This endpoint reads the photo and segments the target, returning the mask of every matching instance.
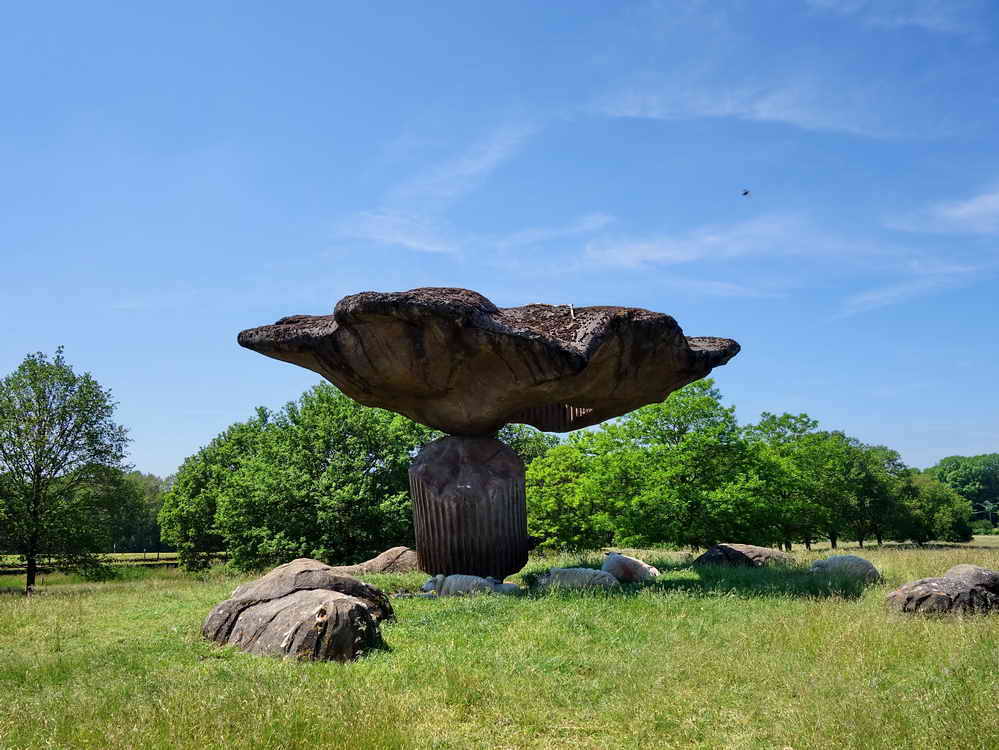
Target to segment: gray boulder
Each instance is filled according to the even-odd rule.
[[[391,606],[381,591],[348,576],[338,574],[329,566],[314,560],[302,558],[275,569],[261,578],[236,589],[231,598],[215,606],[201,627],[204,637],[221,645],[234,645],[249,653],[302,659],[348,661],[382,644],[378,622],[394,617]]]
[[[395,573],[412,572],[419,569],[416,550],[403,546],[398,546],[385,551],[371,559],[354,565],[333,567],[332,570],[344,575],[357,576],[372,573]]]
[[[906,613],[984,613],[999,609],[999,572],[970,564],[962,564],[951,567],[941,578],[926,578],[907,583],[887,595],[886,601],[889,606]]]
[[[942,577],[959,579],[974,585],[977,585],[994,594],[999,595],[999,571],[987,569],[979,566],[968,564],[959,564],[949,569]]]
[[[906,613],[944,614],[949,613],[984,613],[999,609],[999,596],[982,585],[974,582],[967,578],[943,577],[920,579],[906,584],[887,595],[886,601],[889,606]]]
[[[749,567],[761,567],[771,564],[790,564],[794,559],[781,550],[753,545],[725,543],[713,546],[691,563],[695,566],[708,565],[742,566]]]
[[[846,576],[861,578],[868,582],[875,582],[880,580],[880,574],[876,568],[870,561],[855,555],[835,555],[825,559],[814,561],[808,571],[815,574],[826,574]]]

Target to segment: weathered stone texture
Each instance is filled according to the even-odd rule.
[[[249,653],[305,659],[347,661],[382,644],[378,622],[394,616],[387,597],[379,590],[350,577],[335,573],[333,569],[317,561],[303,558],[277,568],[260,579],[237,588],[232,597],[216,605],[205,620],[201,631],[206,638],[222,645],[234,645]]]
[[[778,549],[742,544],[727,543],[714,545],[692,562],[693,566],[708,565],[717,565],[759,567],[770,564],[787,564],[793,561],[789,555]]]
[[[434,441],[423,448],[410,467],[410,482],[418,557],[421,570],[431,574],[464,574],[501,579],[518,571],[526,564],[529,546],[523,462],[514,451],[496,439],[448,436]]]
[[[455,435],[489,435],[508,422],[523,422],[548,431],[569,431],[592,425],[666,398],[673,391],[708,374],[713,368],[724,364],[739,352],[739,344],[729,339],[703,337],[687,338],[672,316],[637,308],[532,304],[503,310],[475,291],[455,288],[424,288],[395,293],[367,292],[344,297],[329,316],[296,315],[238,334],[243,347],[314,370],[361,404],[394,410],[417,421]]]

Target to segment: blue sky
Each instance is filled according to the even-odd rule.
[[[909,464],[926,467],[944,456],[999,451],[999,358],[995,354],[999,308],[999,5],[985,0],[818,0],[574,3],[19,3],[6,6],[0,26],[0,373],[11,372],[28,352],[64,347],[68,361],[112,389],[133,439],[131,459],[138,469],[164,475],[231,423],[299,396],[318,376],[237,347],[236,332],[294,313],[326,313],[346,293],[443,285],[475,288],[503,307],[533,302],[635,305],[673,314],[687,334],[735,337],[744,351],[714,376],[743,422],[764,411],[808,412],[825,427],[898,449]]]

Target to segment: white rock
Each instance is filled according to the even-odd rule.
[[[864,578],[868,582],[880,580],[880,575],[877,569],[870,561],[855,555],[845,555],[835,555],[825,559],[813,562],[809,569],[811,573],[846,575]]]
[[[494,586],[493,582],[483,577],[459,574],[453,574],[445,577],[440,575],[436,577],[437,581],[436,591],[438,596],[450,596],[480,593],[492,593]]]
[[[537,584],[540,588],[556,587],[571,588],[591,588],[602,587],[609,588],[619,586],[618,580],[608,572],[589,568],[562,568],[552,567],[549,572],[538,579]]]
[[[636,558],[620,554],[615,552],[608,552],[600,569],[611,574],[620,582],[638,582],[652,579],[660,575],[659,570]]]
[[[517,584],[511,583],[499,582],[495,584],[493,589],[495,593],[508,595],[521,593],[521,589]]]

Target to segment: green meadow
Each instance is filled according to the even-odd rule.
[[[659,550],[638,551],[664,573],[654,584],[623,586],[619,592],[392,600],[398,621],[382,625],[386,648],[350,664],[290,662],[248,655],[202,641],[199,626],[210,609],[250,576],[233,576],[218,568],[199,576],[176,570],[130,570],[117,580],[97,584],[61,574],[43,575],[37,594],[25,598],[20,577],[0,577],[0,747],[5,748],[585,748],[880,748],[927,747],[996,748],[999,744],[995,707],[999,692],[999,617],[908,618],[885,610],[884,595],[905,581],[939,574],[961,561],[999,569],[999,537],[977,537],[972,543],[926,547],[842,548],[873,560],[886,580],[871,586],[817,578],[806,571],[808,561],[829,554],[827,549],[795,550],[798,566],[760,570],[690,569],[688,554]],[[534,557],[516,580],[523,581],[553,565],[599,565],[601,554]],[[421,573],[365,577],[388,592],[415,591],[426,578]]]

